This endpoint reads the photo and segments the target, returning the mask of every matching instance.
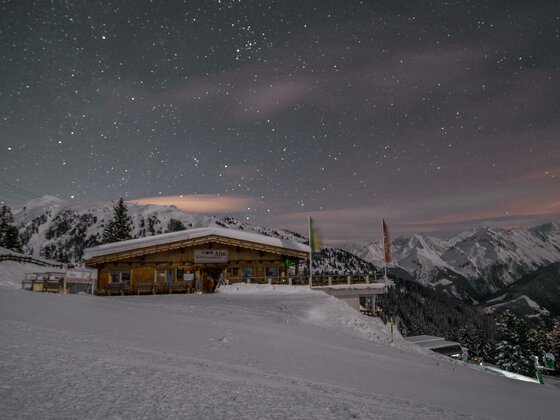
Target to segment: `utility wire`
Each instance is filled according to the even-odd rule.
[[[0,180],[0,187],[4,187],[5,189],[9,190],[14,193],[18,194],[27,198],[28,199],[32,199],[39,200],[47,204],[54,203],[56,201],[43,197],[39,196],[31,192],[20,187],[15,186],[12,184]],[[67,206],[61,206],[64,207],[69,207]],[[56,203],[59,204],[61,203]]]

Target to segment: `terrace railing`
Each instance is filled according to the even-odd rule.
[[[318,286],[341,285],[367,284],[383,282],[383,275],[379,273],[366,273],[364,274],[340,275],[314,275],[312,281],[312,286]],[[233,284],[237,283],[254,284],[287,285],[309,285],[309,276],[299,275],[301,276],[287,276],[243,277],[230,277],[225,284]]]

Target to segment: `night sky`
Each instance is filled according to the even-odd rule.
[[[168,203],[190,210],[213,214],[229,214],[254,223],[306,232],[307,215],[313,215],[327,242],[379,239],[382,215],[395,235],[416,232],[450,232],[481,226],[519,226],[560,219],[560,1],[547,1],[205,1],[55,1],[0,0],[0,199],[14,206],[33,196],[53,195],[79,204],[122,197],[130,201]]]

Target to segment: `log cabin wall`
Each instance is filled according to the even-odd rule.
[[[178,269],[186,273],[191,273],[198,279],[204,269],[220,270],[225,280],[238,281],[245,275],[252,273],[249,277],[258,278],[263,278],[274,273],[274,277],[288,275],[284,266],[284,259],[287,255],[291,259],[305,258],[305,255],[296,255],[292,252],[286,251],[286,254],[264,250],[246,248],[242,246],[225,244],[220,242],[212,242],[157,252],[142,255],[135,249],[134,254],[129,257],[120,254],[118,261],[110,261],[98,263],[98,290],[104,290],[107,284],[112,281],[112,273],[117,276],[129,276],[131,284],[155,282],[157,270],[173,270],[173,281],[182,280],[177,278]],[[195,250],[227,250],[228,255],[227,262],[217,262],[199,263],[194,261]]]

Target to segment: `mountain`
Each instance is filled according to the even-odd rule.
[[[560,224],[553,222],[530,228],[500,229],[482,228],[465,232],[445,240],[422,234],[404,238],[399,238],[392,242],[393,261],[389,267],[390,271],[398,268],[405,271],[416,281],[446,292],[468,303],[475,303],[484,301],[539,269],[553,263],[560,261]],[[373,243],[362,247],[356,247],[352,250],[356,255],[375,264],[383,264],[382,243]]]
[[[361,273],[366,273],[377,272],[378,268],[373,264],[362,259],[350,252],[336,248],[322,248],[320,257],[314,257],[313,262],[313,266],[314,274],[322,274],[343,275]]]
[[[519,280],[503,289],[498,294],[487,299],[482,305],[492,312],[501,312],[508,309],[519,315],[532,318],[554,314],[560,314],[560,261],[540,268],[531,273],[524,276]]]
[[[102,240],[103,228],[113,217],[113,203],[101,202],[88,205],[75,205],[54,197],[47,196],[31,201],[19,209],[14,209],[15,222],[18,227],[24,252],[29,255],[65,262],[80,262],[85,248],[99,244]],[[126,204],[133,223],[132,237],[144,237],[164,233],[170,219],[180,220],[187,228],[191,228],[215,226],[255,233],[303,243],[307,243],[307,238],[289,230],[255,226],[231,217],[220,217],[187,213],[173,206]],[[375,271],[375,266],[346,251],[334,248],[323,249],[322,258],[314,260],[314,273],[337,274],[361,273]],[[304,273],[308,266],[302,264],[302,268]]]
[[[19,229],[24,252],[29,255],[69,262],[76,262],[81,260],[85,248],[99,244],[102,238],[103,228],[113,217],[113,204],[104,202],[87,205],[74,205],[56,198],[47,196],[31,201],[21,208],[14,210],[15,222]],[[173,206],[147,205],[128,204],[128,212],[133,222],[132,237],[144,237],[164,233],[169,220],[173,218],[180,221],[188,228],[215,226],[247,231],[301,242],[308,240],[296,233],[285,230],[277,230],[264,227],[253,226],[230,217],[218,217],[187,213]]]

